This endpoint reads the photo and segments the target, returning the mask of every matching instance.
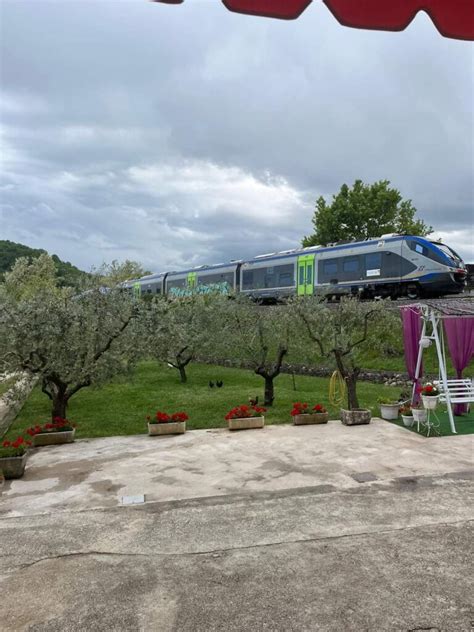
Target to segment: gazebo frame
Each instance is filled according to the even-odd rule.
[[[442,324],[445,319],[473,318],[472,304],[460,299],[456,301],[430,301],[414,305],[419,311],[422,321],[422,329],[419,342],[418,354],[412,396],[412,402],[415,396],[415,391],[420,375],[424,349],[430,346],[431,342],[427,344],[427,340],[434,341],[438,356],[440,379],[438,383],[443,398],[446,402],[451,430],[455,434],[457,434],[453,413],[452,404],[459,403],[474,403],[474,390],[472,384],[469,380],[456,380],[448,379],[447,373],[445,352],[443,343],[444,339]],[[431,335],[428,334],[428,325],[431,325]]]

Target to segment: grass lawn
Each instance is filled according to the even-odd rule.
[[[94,437],[137,434],[146,432],[145,416],[160,410],[167,412],[186,411],[190,418],[187,425],[189,429],[227,427],[223,416],[233,407],[247,402],[248,398],[258,396],[263,401],[263,379],[249,371],[205,365],[189,365],[188,384],[180,384],[175,370],[150,361],[139,364],[131,380],[113,382],[99,389],[86,388],[71,398],[68,410],[69,419],[78,424],[77,437]],[[280,375],[275,381],[275,404],[267,411],[266,418],[267,423],[289,423],[291,406],[294,401],[306,401],[311,404],[322,403],[327,407],[332,419],[339,418],[339,407],[328,405],[328,379],[297,375],[295,392],[291,375]],[[50,421],[50,401],[39,389],[35,388],[7,435],[8,439],[14,437],[33,424]],[[379,413],[377,397],[398,397],[400,389],[360,381],[358,389],[360,404],[371,409],[378,417]],[[222,388],[209,388],[208,381],[217,379],[225,382]]]
[[[471,411],[469,414],[465,414],[461,416],[454,416],[454,420],[458,436],[459,435],[474,434],[474,412]],[[429,439],[433,436],[453,436],[450,425],[447,411],[445,408],[441,408],[436,411],[439,421],[439,427],[437,427],[437,432],[430,432]],[[417,427],[416,423],[411,427],[405,427],[401,418],[399,420],[386,423],[394,423],[402,427],[408,431],[417,433]],[[426,435],[426,432],[420,427],[420,434]],[[432,417],[432,422],[438,424],[437,418]]]

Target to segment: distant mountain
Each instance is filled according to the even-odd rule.
[[[36,258],[43,254],[49,254],[44,249],[34,249],[22,244],[13,242],[8,240],[0,240],[0,280],[2,280],[5,272],[11,270],[17,258],[22,257]],[[57,255],[53,254],[52,258],[56,266],[60,286],[77,286],[87,273],[79,269],[69,262],[63,262]]]

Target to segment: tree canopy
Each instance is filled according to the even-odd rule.
[[[97,275],[101,277],[103,284],[109,287],[115,287],[120,283],[129,280],[139,278],[146,275],[151,274],[151,272],[144,269],[140,263],[135,261],[126,259],[125,261],[121,262],[117,260],[113,260],[110,264],[103,264],[97,271]]]
[[[365,184],[360,180],[356,180],[351,188],[344,183],[339,192],[332,197],[331,203],[327,203],[322,196],[318,198],[313,219],[314,233],[303,238],[302,243],[304,247],[316,245],[326,245],[334,242],[362,240],[379,237],[383,234],[392,233],[422,235],[427,235],[433,231],[432,227],[427,225],[423,220],[415,218],[417,211],[410,200],[403,200],[402,196],[398,190],[391,187],[389,180],[383,180],[370,184]]]
[[[344,297],[335,305],[328,305],[322,297],[318,296],[297,297],[292,303],[294,314],[303,327],[296,326],[293,331],[294,343],[302,349],[306,349],[312,357],[325,358],[331,360],[339,372],[347,386],[347,398],[349,411],[360,407],[356,388],[363,358],[368,349],[383,349],[393,332],[397,331],[398,315],[396,311],[389,310],[384,302],[362,302],[354,297]]]
[[[18,293],[9,291],[8,282],[0,286],[0,371],[8,373],[18,373],[37,378],[42,389],[52,402],[52,417],[65,417],[69,399],[82,388],[103,383],[115,376],[128,370],[136,357],[135,340],[133,329],[137,309],[131,297],[126,293],[115,291],[104,292],[100,285],[100,279],[85,292],[77,295],[72,288],[60,288],[52,285],[50,275],[45,283],[29,283]],[[24,267],[21,261],[11,274],[24,272]],[[42,262],[46,270],[51,261],[47,256]],[[32,266],[38,269],[42,266],[35,262]]]
[[[10,271],[18,258],[26,258],[30,262],[42,256],[47,256],[47,252],[42,249],[34,249],[24,245],[7,240],[0,240],[0,282],[6,272]],[[57,255],[53,254],[51,258],[54,264],[56,278],[59,286],[75,287],[79,287],[84,280],[88,278],[88,274],[70,263],[62,261]]]

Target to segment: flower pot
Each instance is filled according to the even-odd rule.
[[[398,419],[399,411],[399,406],[398,402],[393,404],[380,404],[381,417],[386,420],[394,420]]]
[[[186,421],[175,421],[177,422],[155,423],[148,423],[148,434],[151,436],[157,436],[168,435],[181,434],[185,433],[186,429]]]
[[[54,445],[70,443],[74,442],[75,436],[75,429],[72,430],[44,432],[34,435],[33,440],[33,446],[36,447]]]
[[[322,424],[326,424],[329,418],[329,414],[327,413],[312,413],[296,415],[293,416],[293,421],[294,425],[299,425]]]
[[[237,418],[228,420],[228,426],[229,430],[237,430],[252,429],[263,428],[265,420],[264,416],[258,416],[260,417]]]
[[[432,410],[436,409],[438,403],[439,397],[439,395],[433,396],[422,395],[423,406],[428,410]]]
[[[417,409],[413,408],[412,410],[414,423],[415,422],[419,423],[423,423],[427,421],[427,410],[423,409]]]
[[[367,409],[355,409],[351,410],[341,409],[341,422],[345,425],[356,425],[369,424],[371,420],[371,411]]]
[[[26,464],[27,456],[26,451],[22,456],[10,457],[0,457],[0,469],[3,473],[4,479],[15,479],[20,478],[23,476]]]
[[[412,415],[408,416],[406,415],[402,415],[402,419],[405,426],[408,427],[412,427],[415,421],[413,416]]]

